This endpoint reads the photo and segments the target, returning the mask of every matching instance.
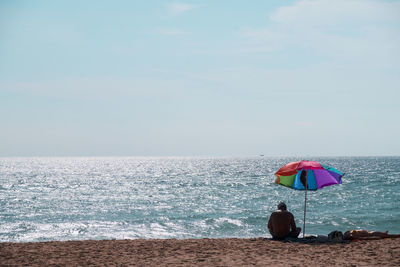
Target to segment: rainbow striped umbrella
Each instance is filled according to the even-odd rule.
[[[323,188],[323,187],[342,183],[342,177],[344,174],[337,170],[329,166],[323,165],[318,162],[314,161],[309,161],[301,160],[303,161],[292,162],[285,165],[274,174],[277,176],[275,183],[297,190],[305,190],[304,218],[303,233],[304,238],[305,232],[306,207],[307,195],[307,190],[315,190]]]

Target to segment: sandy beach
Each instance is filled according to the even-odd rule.
[[[0,266],[47,266],[51,265],[60,266],[192,266],[307,266],[400,266],[400,239],[389,239],[340,243],[308,243],[275,241],[263,238],[245,239],[231,238],[227,239],[169,239],[159,240],[155,239],[145,240],[108,240],[96,241],[92,240],[82,241],[15,243],[0,243]]]

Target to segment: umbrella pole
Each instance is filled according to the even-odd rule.
[[[304,211],[304,215],[303,230],[303,239],[305,236],[305,229],[306,213],[306,209],[307,193],[307,188],[306,186],[305,194],[305,198]]]
[[[306,213],[306,209],[307,195],[308,185],[307,181],[308,171],[306,171],[306,177],[305,190],[305,194],[304,209],[304,213],[303,228],[303,239],[305,236],[305,229]]]

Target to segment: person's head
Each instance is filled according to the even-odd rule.
[[[288,210],[287,209],[286,204],[284,202],[280,202],[278,205],[278,209],[284,211]]]

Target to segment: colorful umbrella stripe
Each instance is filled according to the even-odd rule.
[[[292,162],[287,164],[277,171],[275,174],[277,177],[275,183],[292,188],[298,190],[305,190],[305,182],[307,180],[308,190],[315,190],[320,189],[326,186],[343,183],[341,178],[344,174],[334,168],[324,165],[314,161],[306,161],[302,161]],[[306,174],[306,180],[304,178]]]

